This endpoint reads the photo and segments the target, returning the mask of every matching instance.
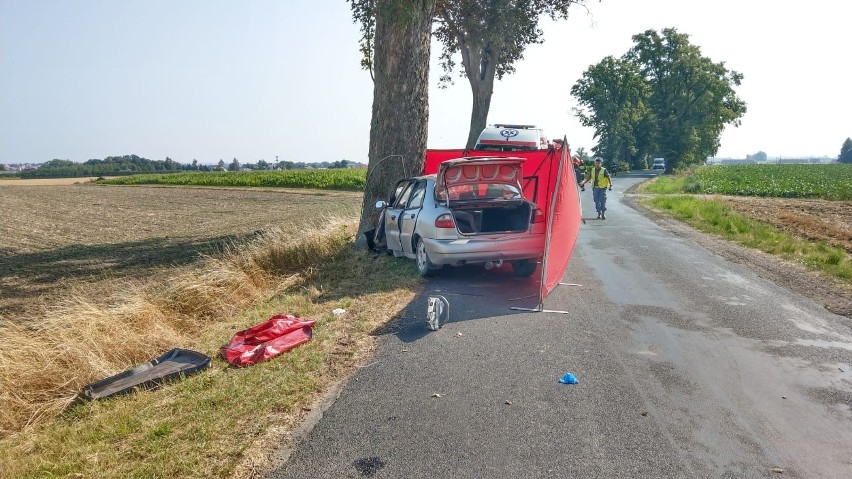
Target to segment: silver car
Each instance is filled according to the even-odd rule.
[[[483,264],[487,267],[500,265],[509,260],[516,276],[527,277],[535,272],[538,260],[542,257],[545,243],[545,229],[544,216],[534,203],[523,197],[521,182],[523,158],[476,157],[451,160],[441,163],[438,174],[415,177],[399,181],[389,202],[379,201],[375,207],[383,209],[373,244],[395,255],[415,259],[418,272],[423,276],[430,276],[446,265]]]

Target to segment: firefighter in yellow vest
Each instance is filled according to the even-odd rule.
[[[594,167],[587,172],[587,177],[580,186],[582,187],[587,183],[592,182],[593,186],[593,197],[597,214],[597,219],[605,220],[606,202],[606,194],[607,190],[612,190],[612,182],[610,174],[602,165],[602,161],[600,157],[596,157],[594,161]]]

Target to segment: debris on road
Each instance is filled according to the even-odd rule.
[[[436,393],[431,396],[434,398],[439,398],[443,397],[440,395],[442,394]]]
[[[777,467],[775,467],[771,469],[772,472],[782,474],[784,471],[784,469]]]
[[[559,380],[559,383],[566,384],[578,384],[579,382],[577,378],[571,373],[570,372],[566,372],[564,376]]]
[[[427,325],[428,329],[435,331],[439,330],[441,326],[449,320],[449,303],[444,296],[437,295],[428,297],[427,314]]]

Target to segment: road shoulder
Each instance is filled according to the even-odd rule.
[[[803,266],[768,254],[761,251],[748,248],[735,244],[700,231],[678,220],[642,205],[638,202],[640,195],[635,194],[635,189],[631,188],[624,195],[624,203],[647,217],[660,226],[676,235],[692,241],[732,262],[745,266],[761,276],[817,302],[833,313],[848,318],[852,318],[852,287],[837,280],[830,279],[808,270]]]

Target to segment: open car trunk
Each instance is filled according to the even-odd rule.
[[[462,204],[450,205],[459,232],[463,234],[480,234],[517,233],[526,231],[529,227],[532,210],[531,204],[525,200],[516,202],[508,202],[504,204]]]
[[[523,199],[520,181],[523,158],[509,157],[466,157],[443,162],[439,168],[436,187],[436,198],[445,201],[454,218],[458,231],[465,235],[512,233],[520,233],[528,230],[534,205]]]

